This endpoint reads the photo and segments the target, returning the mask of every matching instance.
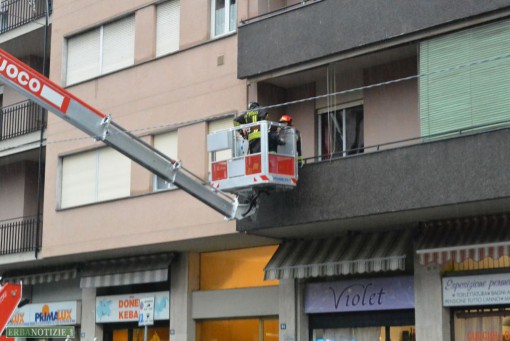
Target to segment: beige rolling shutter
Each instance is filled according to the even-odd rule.
[[[99,74],[100,70],[99,66],[100,58],[100,28],[97,28],[88,32],[72,37],[67,40],[67,53],[66,84],[68,85],[72,84],[95,77]]]
[[[171,0],[157,6],[157,25],[156,48],[156,56],[159,56],[179,50],[180,19],[180,0]]]
[[[169,157],[174,160],[178,160],[178,135],[177,131],[174,131],[162,134],[161,134],[154,137],[154,146],[156,149]],[[176,188],[176,186],[154,175],[154,189],[157,190]]]
[[[134,15],[104,26],[103,29],[103,44],[102,65],[102,69],[101,73],[103,74],[123,68],[134,64],[135,24],[135,20]]]
[[[233,127],[233,117],[227,117],[229,118],[221,119],[209,122],[209,128],[208,132],[210,133],[215,131],[224,130]],[[221,150],[223,151],[216,152],[216,161],[227,160],[225,159],[230,159],[232,158],[232,154],[231,150]]]
[[[97,160],[95,151],[64,157],[62,164],[62,182],[61,205],[62,208],[70,207],[93,202],[95,201],[96,185],[96,168]]]
[[[130,195],[131,178],[131,160],[120,153],[110,148],[105,148],[98,150],[98,175],[97,180],[98,182],[97,201],[101,201],[123,197],[126,197]]]

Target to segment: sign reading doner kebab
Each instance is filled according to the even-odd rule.
[[[68,338],[66,337],[75,338],[75,326],[54,326],[52,327],[10,327],[6,328],[6,337],[23,338]]]

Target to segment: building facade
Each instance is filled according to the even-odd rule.
[[[52,4],[50,78],[112,119],[207,182],[210,170],[205,136],[210,132],[227,128],[251,100],[267,107],[272,121],[287,113],[301,134],[304,162],[296,190],[261,194],[256,216],[229,222],[212,209],[113,150],[53,116],[48,117],[45,160],[44,217],[40,251],[22,262],[16,257],[0,256],[2,276],[8,281],[23,280],[28,304],[19,308],[10,325],[74,325],[77,340],[133,341],[145,338],[138,305],[146,299],[154,299],[154,323],[147,328],[149,340],[446,340],[507,340],[510,336],[510,249],[508,151],[510,112],[510,1],[473,2],[457,1],[371,1],[341,2],[334,0],[285,1],[185,0],[149,1],[59,1]],[[68,321],[49,321],[61,311],[67,311]]]

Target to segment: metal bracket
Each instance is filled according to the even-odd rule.
[[[111,121],[111,115],[109,114],[103,118],[101,122],[101,126],[103,126],[103,130],[102,134],[101,139],[103,142],[105,140],[109,132],[109,129]],[[98,138],[95,139],[98,140]]]
[[[175,183],[176,175],[177,175],[177,171],[182,167],[182,163],[180,161],[176,160],[175,160],[172,166],[172,178],[171,182],[174,183]]]

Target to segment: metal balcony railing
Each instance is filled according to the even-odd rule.
[[[0,34],[24,25],[45,16],[46,14],[46,1],[48,1],[49,13],[51,15],[52,7],[52,0],[1,0],[0,5]]]
[[[39,250],[41,246],[40,244],[41,239],[41,235],[37,236],[38,232],[40,235],[42,230],[37,228],[38,220],[36,216],[29,217],[24,217],[16,219],[0,221],[0,255],[5,255],[28,252]],[[40,221],[42,225],[42,219]]]
[[[40,106],[33,102],[29,101],[25,101],[11,106],[0,108],[0,141],[10,139],[19,136],[34,132],[39,131],[47,125],[42,123],[47,121],[44,118],[45,112]]]

